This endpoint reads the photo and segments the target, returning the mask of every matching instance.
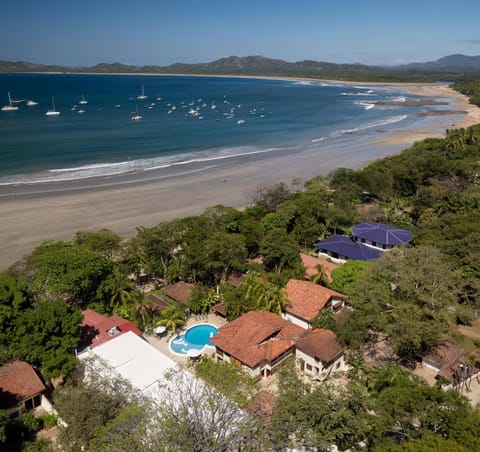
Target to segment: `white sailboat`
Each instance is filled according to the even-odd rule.
[[[85,100],[84,95],[83,93],[82,96],[81,100],[78,101],[79,104],[84,105],[88,103],[88,102],[89,101]]]
[[[12,105],[12,100],[10,94],[10,92],[8,92],[8,94],[9,104],[2,107],[1,110],[4,111],[15,111],[19,109],[18,106],[16,106]]]
[[[48,116],[53,116],[60,115],[60,112],[55,109],[54,97],[52,95],[52,109],[47,111],[45,114]]]
[[[138,120],[142,119],[142,118],[141,114],[140,116],[138,110],[138,106],[136,106],[136,111],[131,117],[132,120]]]
[[[138,97],[137,95],[137,99],[142,100],[147,99],[147,97],[144,92],[144,85],[142,84],[141,94]]]

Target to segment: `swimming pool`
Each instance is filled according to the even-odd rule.
[[[190,351],[194,350],[195,351],[202,352],[205,347],[215,347],[210,341],[210,338],[218,334],[217,328],[211,324],[199,324],[189,328],[184,334],[175,336],[169,343],[170,352],[184,356],[188,356]]]

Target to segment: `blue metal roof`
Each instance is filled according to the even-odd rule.
[[[322,250],[337,254],[352,259],[367,261],[376,259],[382,255],[382,251],[365,245],[358,242],[355,242],[350,238],[338,235],[334,235],[328,239],[316,242],[313,246]]]
[[[399,245],[407,243],[412,240],[412,233],[407,230],[379,223],[373,223],[365,222],[352,228],[352,235],[367,240],[376,242],[377,244],[394,245]]]

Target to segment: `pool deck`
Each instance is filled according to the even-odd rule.
[[[207,315],[192,315],[182,327],[178,329],[173,336],[170,331],[164,336],[159,338],[154,335],[144,334],[144,338],[154,347],[178,363],[185,363],[189,362],[190,358],[186,356],[181,356],[170,351],[169,344],[170,340],[175,336],[179,334],[183,334],[186,330],[195,325],[208,323],[220,328],[228,322],[214,314],[209,314]],[[206,347],[202,354],[209,354],[213,355],[215,350],[213,347]]]

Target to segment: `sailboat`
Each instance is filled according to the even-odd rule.
[[[89,101],[85,100],[84,95],[83,93],[82,96],[81,100],[78,101],[79,104],[84,105],[88,103],[88,102]]]
[[[10,92],[8,92],[8,94],[9,104],[2,107],[1,110],[4,111],[15,111],[19,109],[18,106],[16,106],[12,105],[12,100],[10,94]]]
[[[143,118],[141,117],[143,116],[139,115],[138,108],[138,104],[136,107],[136,111],[131,117],[132,120],[139,120]]]
[[[45,114],[48,116],[55,116],[60,114],[60,112],[55,109],[54,97],[52,95],[52,109],[47,111]]]
[[[142,84],[141,94],[138,97],[137,95],[137,99],[142,100],[147,99],[147,97],[144,92],[144,85]]]

